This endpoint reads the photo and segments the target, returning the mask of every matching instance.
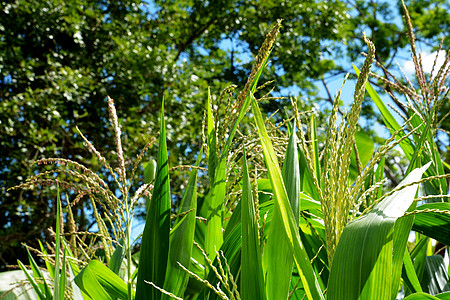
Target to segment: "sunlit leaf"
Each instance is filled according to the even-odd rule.
[[[394,293],[391,289],[397,289],[397,286],[393,287],[392,282],[399,279],[393,277],[401,275],[394,271],[402,261],[393,260],[394,234],[394,225],[396,220],[404,214],[414,200],[418,185],[413,183],[418,181],[429,165],[414,170],[400,183],[398,187],[406,186],[395,192],[378,203],[366,214],[349,223],[345,228],[339,241],[331,267],[327,294],[329,299],[390,299]],[[404,249],[396,249],[395,250],[404,253]]]
[[[322,292],[308,256],[302,244],[298,230],[298,226],[289,203],[288,195],[285,187],[275,152],[264,125],[264,122],[256,99],[252,95],[252,110],[255,120],[263,151],[264,158],[268,172],[276,202],[275,203],[279,208],[284,229],[283,235],[285,234],[289,242],[290,249],[295,259],[296,265],[308,299],[324,299]]]

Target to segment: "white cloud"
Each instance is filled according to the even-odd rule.
[[[446,55],[446,51],[442,50],[440,52],[436,51],[432,53],[428,53],[426,52],[422,54],[422,65],[425,73],[430,74],[432,70],[434,62],[437,56],[436,64],[433,72],[432,77],[437,74],[438,71],[444,63],[445,61]],[[415,74],[415,68],[412,59],[404,63],[403,67],[402,67],[407,75],[410,75]]]

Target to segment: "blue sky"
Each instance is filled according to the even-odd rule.
[[[242,43],[238,44],[229,39],[224,38],[219,45],[221,49],[229,52],[233,49],[235,55],[240,59],[242,64],[246,63],[253,60],[253,58],[249,51],[242,46]],[[402,49],[397,53],[395,62],[404,70],[406,74],[411,80],[415,78],[414,69],[411,58],[409,47]],[[345,107],[349,108],[353,100],[353,96],[356,80],[348,80],[343,88],[341,98]],[[417,45],[423,56],[423,64],[426,71],[430,72],[436,53],[431,53],[431,48],[423,44],[418,43]],[[327,78],[326,81],[329,90],[333,96],[341,87],[344,77],[343,75]],[[293,84],[291,87],[281,90],[285,95],[296,96],[300,95],[300,89]],[[382,137],[387,138],[389,134],[382,124],[376,123],[375,128],[376,132]],[[321,81],[319,80],[314,82],[318,88],[320,97],[325,98],[329,97]],[[345,69],[354,74],[351,64],[347,61],[342,59],[336,61],[336,65],[343,65]],[[143,229],[144,224],[140,222],[136,222],[132,234],[134,239]],[[395,22],[399,27],[403,27],[402,23],[401,16],[397,14],[391,21]],[[147,8],[151,13],[158,11],[152,1],[148,1],[149,4]],[[389,96],[383,94],[382,99],[387,104],[389,103],[393,105],[393,103]],[[393,74],[398,77],[404,76],[397,70],[393,70]],[[363,57],[361,54],[361,60],[355,64],[361,68]],[[371,70],[381,75],[378,68],[373,67]],[[393,113],[399,123],[402,123],[402,119]],[[448,138],[442,137],[448,145]],[[179,59],[187,59],[183,54]],[[366,36],[370,36],[370,32],[366,32]],[[439,61],[443,61],[442,53]],[[360,120],[361,124],[364,125],[364,120]],[[389,1],[384,1],[390,3]]]

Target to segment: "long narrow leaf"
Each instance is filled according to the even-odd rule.
[[[298,148],[299,158],[299,166],[301,181],[302,192],[306,193],[314,199],[314,200],[319,201],[320,197],[316,187],[314,183],[313,176],[309,167],[308,164],[306,157],[301,148],[299,144]]]
[[[337,246],[330,273],[328,288],[328,299],[389,299],[392,294],[392,289],[397,287],[392,287],[394,265],[393,256],[393,247],[394,241],[393,232],[395,221],[404,214],[414,200],[418,184],[413,183],[418,181],[429,166],[429,165],[414,170],[400,183],[399,187],[406,186],[379,202],[366,214],[350,223],[345,227],[339,242]],[[405,249],[394,249],[403,253]]]
[[[54,285],[53,298],[57,300],[60,292],[59,280],[60,274],[60,247],[61,243],[60,232],[61,225],[60,223],[61,217],[60,213],[61,215],[60,209],[61,211],[61,205],[59,189],[59,184],[57,184],[57,191],[56,212],[56,228],[55,232],[56,236],[56,242],[55,240],[56,245],[55,250],[55,270]]]
[[[235,279],[238,278],[241,267],[241,247],[242,243],[241,222],[237,222],[234,227],[230,228],[227,227],[228,233],[220,249],[221,252],[223,252],[231,271]],[[273,203],[272,201],[267,201],[259,205],[259,217],[262,219],[266,217],[266,227],[271,223],[272,214],[271,214]],[[216,294],[212,293],[210,289],[203,290],[205,295],[201,294],[197,299],[210,299],[208,300],[221,299]],[[213,286],[217,285],[219,281],[214,272],[210,271],[208,275],[207,279]],[[238,205],[239,209],[234,210],[233,215],[236,214],[241,218],[241,201]],[[219,269],[217,257],[214,262],[214,266]]]
[[[263,70],[267,62],[268,55],[255,77],[250,90],[246,96],[237,118],[229,134],[219,159],[218,165],[214,172],[214,183],[206,199],[208,202],[206,242],[205,249],[208,256],[212,261],[215,256],[215,251],[220,248],[220,247],[223,242],[222,225],[222,205],[225,197],[226,189],[226,172],[228,153],[239,125],[246,113],[250,105],[251,101],[250,94],[256,90],[256,87]]]
[[[45,294],[45,298],[49,300],[52,296],[52,293],[44,277],[44,276],[39,267],[33,258],[31,254],[28,249],[29,248],[26,248],[31,268],[33,273],[33,277],[38,280],[38,284],[40,291]]]
[[[395,223],[394,227],[393,246],[392,260],[391,285],[391,300],[395,300],[397,296],[399,288],[404,258],[404,254],[400,249],[406,249],[406,247],[411,230],[414,220],[414,216],[409,216],[398,219]],[[411,210],[417,206],[414,202],[408,210]]]
[[[320,170],[319,155],[319,148],[318,143],[319,145],[317,134],[317,128],[314,114],[311,114],[310,121],[310,136],[312,160],[314,165],[314,170],[316,174],[316,178],[321,178]],[[293,132],[295,133],[295,125],[294,128]]]
[[[122,237],[116,247],[116,248],[111,258],[109,263],[109,267],[115,274],[119,275],[119,272],[124,258],[126,254],[124,246],[124,241]]]
[[[208,156],[208,173],[210,184],[210,186],[213,186],[215,181],[215,172],[217,167],[218,161],[217,153],[216,132],[214,126],[214,121],[211,106],[211,98],[210,91],[208,88],[207,111],[207,134]]]
[[[242,219],[242,244],[241,267],[242,271],[241,284],[241,295],[243,299],[258,299],[265,300],[266,296],[264,284],[264,278],[262,268],[262,260],[258,236],[258,225],[256,219],[251,186],[247,166],[246,156],[244,150],[243,159],[243,177],[242,206],[241,221]]]
[[[181,218],[181,220],[176,221],[175,225],[171,232],[170,239],[168,263],[164,285],[164,289],[172,293],[177,296],[181,297],[187,285],[189,277],[189,274],[178,265],[179,263],[188,269],[190,265],[195,228],[197,203],[197,177],[198,169],[194,168],[191,172],[187,187],[180,204],[179,213],[188,213]],[[203,149],[201,149],[194,167],[198,167],[202,157]],[[169,299],[167,295],[163,295],[163,299]]]
[[[427,137],[431,152],[434,164],[433,167],[435,171],[434,174],[439,175],[444,175],[445,173],[443,167],[443,162],[441,159],[439,151],[437,146],[435,142],[432,137],[431,133],[428,133]],[[444,194],[448,192],[448,187],[447,182],[445,178],[441,178],[441,179],[432,181],[432,182],[429,183],[434,183],[437,187],[435,191],[433,191],[435,195],[436,194]],[[435,201],[436,202],[440,202],[439,200]]]
[[[405,247],[405,252],[403,260],[403,264],[404,266],[402,272],[402,277],[405,283],[407,288],[411,291],[415,293],[418,292],[422,292],[422,289],[413,265],[411,258],[407,249]]]
[[[385,156],[383,156],[379,162],[376,170],[374,176],[375,182],[379,182],[382,180],[384,173],[385,160]],[[381,198],[383,190],[383,188],[381,185],[378,189],[377,198]]]
[[[149,281],[160,287],[164,284],[167,262],[169,247],[170,219],[170,196],[169,173],[164,115],[164,102],[163,100],[160,117],[160,134],[156,176],[154,188],[150,205],[147,215],[142,239],[139,264],[139,268],[137,280],[136,299],[160,299],[161,293],[150,285],[144,281]]]
[[[280,210],[279,205],[274,205],[270,233],[269,233],[267,242],[264,248],[263,264],[266,283],[266,288],[268,299],[285,299],[288,297],[294,259],[289,245],[289,241],[284,234],[284,227]],[[296,127],[294,125],[288,145],[283,166],[283,179],[286,185],[287,196],[294,216],[295,222],[298,226],[298,222],[300,211],[300,192],[301,188],[296,135]]]
[[[47,299],[41,290],[38,284],[34,278],[29,274],[27,269],[26,268],[20,260],[18,260],[18,264],[19,266],[25,274],[26,276],[40,300],[42,300]]]
[[[284,228],[284,233],[289,241],[289,245],[295,259],[298,271],[308,299],[324,299],[323,293],[321,292],[320,287],[309,258],[304,248],[300,239],[298,223],[296,224],[292,210],[289,204],[288,196],[279,167],[276,155],[267,133],[261,113],[256,100],[251,93],[252,103],[252,109],[261,143],[265,160],[272,186],[276,203],[280,210],[281,218]]]
[[[374,141],[367,134],[362,131],[358,131],[355,135],[355,142],[358,152],[358,157],[361,164],[361,169],[363,169],[369,161],[373,153],[375,148]],[[355,151],[353,151],[351,155],[351,161],[349,173],[349,177],[352,181],[356,179],[359,174],[358,173],[356,157]]]
[[[59,286],[60,287],[59,292],[59,298],[56,299],[65,299],[64,294],[67,280],[66,282],[66,254],[67,252],[65,248],[64,249],[62,261],[62,266],[60,279]]]
[[[54,277],[54,266],[51,264],[49,259],[48,258],[48,253],[47,251],[40,240],[38,240],[41,251],[43,254],[43,258],[45,262],[47,271],[48,271],[51,278],[53,279]]]

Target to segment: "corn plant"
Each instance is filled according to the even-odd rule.
[[[114,178],[122,196],[117,196],[96,173],[72,161],[60,159],[43,159],[37,163],[60,163],[56,173],[72,176],[73,182],[57,180],[51,177],[56,170],[46,171],[33,177],[17,188],[31,188],[38,184],[57,184],[77,191],[74,202],[83,197],[89,197],[99,229],[98,233],[76,232],[71,216],[69,194],[66,198],[70,241],[66,243],[61,232],[59,191],[57,205],[56,243],[54,265],[48,260],[47,269],[52,273],[53,285],[38,279],[43,277],[30,254],[30,262],[34,275],[28,278],[41,299],[70,297],[88,299],[388,299],[396,299],[402,286],[409,299],[448,299],[450,292],[439,294],[435,283],[424,284],[428,240],[420,238],[412,251],[407,248],[407,239],[412,229],[444,243],[450,243],[450,208],[448,202],[448,190],[444,180],[450,176],[445,173],[431,132],[436,129],[435,111],[446,97],[428,101],[426,95],[435,95],[439,88],[432,93],[421,83],[422,95],[417,94],[403,125],[398,125],[368,82],[376,50],[372,42],[366,39],[369,51],[358,77],[352,107],[339,124],[337,115],[341,91],[336,94],[326,131],[325,144],[320,147],[317,141],[317,126],[313,117],[309,118],[309,140],[304,133],[305,123],[293,100],[294,115],[277,127],[261,111],[259,101],[269,101],[268,95],[257,100],[258,84],[281,25],[278,21],[263,43],[246,85],[232,103],[231,88],[225,90],[215,104],[210,92],[205,102],[204,144],[192,169],[183,197],[175,216],[171,218],[170,178],[164,110],[166,103],[162,100],[156,172],[130,197],[130,187],[146,150],[142,151],[131,168],[126,165],[122,148],[120,126],[112,98],[107,100],[115,138],[118,168],[114,169],[89,141],[80,133],[91,151]],[[391,137],[374,152],[372,146],[363,143],[357,127],[361,106],[366,91],[380,109],[387,126],[391,129]],[[384,154],[399,145],[411,163],[407,174],[397,187],[389,191],[383,191]],[[145,229],[142,234],[139,258],[132,256],[133,241],[130,236],[134,209],[139,199],[147,196]],[[80,236],[91,234],[93,242],[105,249],[103,260],[98,260]],[[208,176],[203,203],[196,200],[199,176]],[[244,136],[239,129],[250,108],[251,116],[248,121],[253,131]],[[430,108],[432,114],[420,113],[419,98]],[[66,274],[73,272],[76,286],[67,281]],[[207,173],[199,167],[202,160],[206,161]],[[442,87],[443,75],[433,86]],[[419,184],[424,184],[424,191],[418,192]],[[417,206],[429,200],[440,201]],[[151,163],[146,172],[153,174]],[[153,137],[147,146],[157,142]],[[119,271],[125,265],[125,275]],[[444,271],[441,278],[449,279]],[[439,74],[449,73],[447,68]],[[132,269],[137,260],[137,270]]]

